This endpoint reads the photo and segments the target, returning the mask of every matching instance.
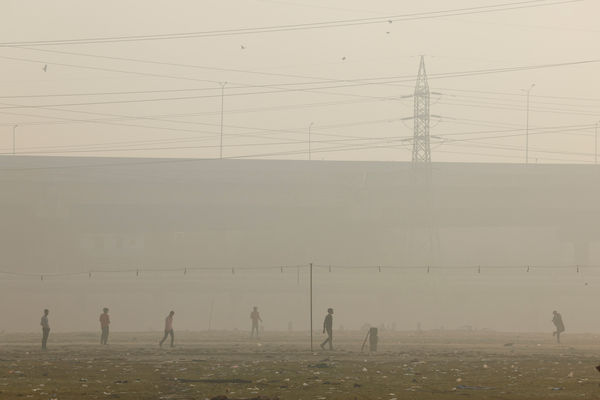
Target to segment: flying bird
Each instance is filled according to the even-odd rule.
[[[42,69],[43,69],[44,72],[47,72],[47,64],[45,64]]]
[[[247,48],[243,45],[240,46],[241,50],[243,50]]]
[[[342,60],[346,60],[346,59],[345,55],[343,58],[342,56]]]

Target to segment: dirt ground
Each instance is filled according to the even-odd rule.
[[[224,396],[229,399],[267,398],[296,399],[567,399],[583,398],[600,399],[600,375],[594,368],[600,361],[600,336],[565,334],[561,345],[555,344],[551,334],[518,334],[464,331],[380,332],[379,352],[370,354],[360,352],[363,336],[362,332],[342,332],[335,336],[336,351],[321,351],[318,345],[323,336],[315,334],[315,352],[309,351],[308,333],[266,333],[259,339],[249,339],[247,332],[176,332],[176,348],[158,348],[159,333],[112,333],[108,346],[99,346],[99,333],[51,334],[47,353],[39,349],[39,334],[0,334],[0,399],[203,399]]]

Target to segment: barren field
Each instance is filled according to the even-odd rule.
[[[421,332],[380,332],[380,344],[378,353],[361,353],[362,332],[337,333],[334,352],[321,351],[318,346],[322,335],[315,335],[315,352],[309,351],[308,333],[266,333],[259,339],[249,339],[247,332],[176,332],[176,348],[158,348],[159,333],[112,333],[108,346],[99,346],[99,334],[51,334],[47,352],[40,352],[37,334],[0,334],[0,399],[9,399],[210,399],[214,398],[243,399],[257,398],[304,399],[549,399],[600,398],[600,375],[594,368],[600,361],[600,336],[565,334],[561,345],[554,344],[551,334],[516,334],[485,332],[431,331]]]

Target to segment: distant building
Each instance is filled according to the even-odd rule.
[[[589,264],[600,263],[600,168],[581,165],[433,164],[430,188],[413,180],[410,163],[237,160],[168,160],[0,156],[0,235],[5,263],[21,270],[59,267],[63,270],[81,270],[82,266],[105,268],[132,266],[257,265],[293,265],[310,260],[333,260],[340,264],[431,265],[435,263],[481,265]]]

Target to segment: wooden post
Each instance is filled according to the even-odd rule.
[[[310,269],[310,301],[310,343],[311,353],[313,350],[313,263],[310,263],[309,267]]]

